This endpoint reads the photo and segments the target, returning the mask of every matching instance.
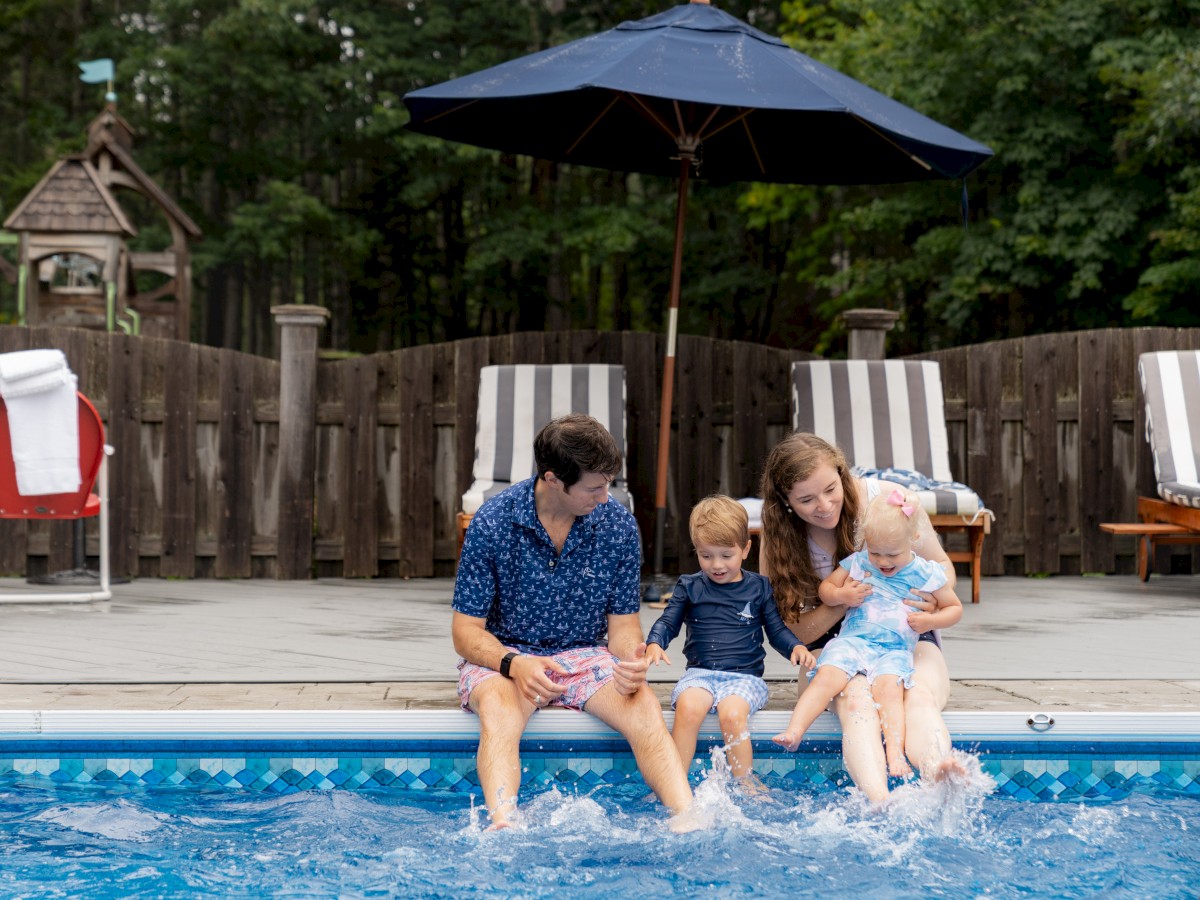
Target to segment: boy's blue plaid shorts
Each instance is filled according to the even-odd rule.
[[[692,688],[700,688],[710,693],[713,699],[710,711],[715,711],[718,704],[723,700],[731,696],[742,697],[749,705],[751,714],[765,707],[769,694],[767,684],[761,677],[742,673],[734,673],[701,668],[688,668],[674,689],[671,697],[672,709],[682,691]]]

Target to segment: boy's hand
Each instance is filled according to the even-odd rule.
[[[791,654],[790,660],[793,665],[801,666],[806,670],[812,669],[816,663],[815,656],[802,644],[798,644],[793,650]]]
[[[672,664],[664,649],[656,643],[649,643],[647,647],[645,658],[647,661],[648,665],[656,665],[663,664],[670,665]]]

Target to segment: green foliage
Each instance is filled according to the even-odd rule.
[[[825,313],[860,305],[885,305],[904,311],[902,349],[917,349],[1042,331],[1124,324],[1197,324],[1195,271],[1195,177],[1181,164],[1197,151],[1197,47],[1200,43],[1200,4],[1142,0],[1055,0],[997,5],[979,0],[832,0],[828,3],[786,6],[792,42],[799,48],[990,146],[997,156],[967,180],[973,220],[965,232],[954,224],[956,205],[951,191],[930,184],[859,193],[828,211],[845,250],[842,265],[817,276],[830,293]]]
[[[672,181],[547,164],[410,134],[401,98],[409,91],[663,10],[662,0],[513,0],[9,0],[0,6],[0,134],[0,211],[11,211],[59,156],[83,148],[85,125],[101,109],[104,86],[79,83],[75,62],[105,56],[115,59],[120,112],[136,129],[135,158],[205,231],[196,253],[199,338],[265,351],[271,335],[266,310],[280,300],[323,303],[334,311],[329,340],[338,348],[360,351],[518,328],[597,327],[663,329],[676,213]],[[961,183],[836,187],[693,184],[685,233],[682,330],[838,353],[838,312],[854,306],[887,306],[903,311],[892,353],[1056,329],[1128,324],[1200,325],[1200,25],[1200,0],[1022,0],[1000,5],[979,0],[729,0],[721,8],[996,150],[996,157],[967,179],[971,222],[961,225]],[[168,238],[161,221],[139,221],[138,249],[158,249]]]

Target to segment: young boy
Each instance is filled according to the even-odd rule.
[[[648,632],[646,659],[652,664],[671,662],[664,651],[685,621],[689,628],[684,648],[688,668],[671,695],[675,716],[672,737],[685,767],[692,765],[699,729],[706,715],[715,708],[726,743],[726,754],[733,776],[749,788],[757,787],[752,777],[752,752],[748,731],[748,716],[765,706],[769,694],[764,678],[763,629],[774,648],[793,663],[812,668],[815,658],[782,621],[768,580],[755,572],[744,572],[741,568],[751,549],[747,515],[741,504],[727,496],[713,495],[700,501],[690,513],[689,532],[702,571],[680,577],[666,610]]]
[[[888,774],[895,777],[911,777],[913,773],[905,754],[904,690],[912,686],[914,670],[913,652],[920,632],[952,626],[962,618],[962,603],[948,583],[944,568],[916,555],[912,549],[932,526],[914,494],[897,489],[875,498],[865,512],[860,531],[863,549],[847,557],[819,587],[819,599],[828,606],[849,606],[838,635],[824,647],[813,681],[801,695],[786,730],[772,739],[790,751],[796,750],[805,731],[856,674],[865,674],[880,712]],[[933,612],[920,612],[904,603],[914,589],[932,594],[938,608]]]

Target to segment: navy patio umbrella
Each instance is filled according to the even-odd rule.
[[[607,169],[678,177],[678,202],[661,404],[656,494],[655,575],[662,575],[675,342],[680,293],[683,230],[689,177],[805,184],[881,184],[964,177],[993,154],[987,147],[788,47],[784,42],[698,0],[644,19],[623,23],[610,30],[407,94],[403,99],[411,115],[411,130],[515,154]]]

